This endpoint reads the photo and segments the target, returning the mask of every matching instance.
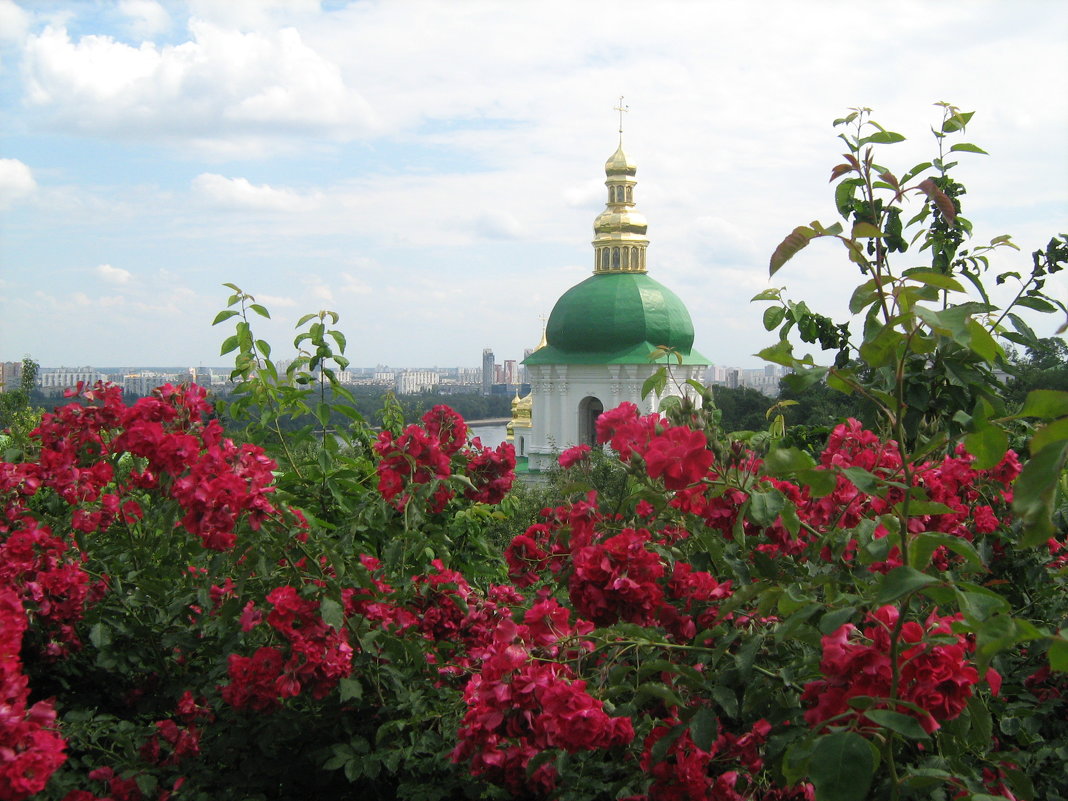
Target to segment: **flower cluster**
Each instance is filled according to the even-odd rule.
[[[322,699],[336,687],[338,681],[351,673],[353,650],[345,632],[333,628],[322,619],[319,601],[302,597],[292,586],[282,586],[271,591],[265,599],[273,606],[266,618],[268,625],[283,637],[288,647],[288,655],[275,646],[261,646],[250,658],[232,653],[229,658],[229,684],[222,688],[223,699],[234,708],[267,711],[280,707],[282,699],[298,696],[304,689],[309,689],[313,698]]]
[[[659,583],[664,571],[660,556],[645,547],[651,536],[646,530],[625,529],[619,534],[608,538],[601,543],[590,544],[576,550],[572,555],[573,567],[569,582],[570,599],[578,612],[599,625],[610,625],[620,620],[640,624],[648,624],[654,621],[656,613],[663,600],[663,591]]]
[[[477,438],[467,443],[467,429],[461,417],[447,406],[438,405],[422,416],[421,424],[411,424],[396,438],[388,429],[380,433],[373,449],[379,458],[377,466],[379,494],[399,510],[403,510],[413,498],[412,493],[420,486],[431,485],[428,508],[431,513],[440,513],[455,495],[454,491],[443,482],[454,474],[467,475],[464,497],[475,502],[495,504],[501,501],[514,482],[515,454],[511,444],[503,443],[495,449],[485,448]]]
[[[239,520],[247,519],[253,530],[276,511],[269,501],[275,465],[259,447],[247,444],[239,447],[223,436],[218,420],[202,421],[211,410],[202,387],[165,385],[128,408],[123,405],[120,387],[98,383],[92,390],[79,386],[77,393],[92,405],[69,404],[43,416],[40,426],[32,433],[41,445],[37,462],[7,467],[0,492],[7,491],[10,520],[14,497],[33,495],[41,486],[51,489],[72,507],[72,528],[87,534],[110,527],[117,519],[129,524],[143,517],[138,499],[138,490],[159,489],[176,502],[183,513],[181,524],[212,550],[227,550],[234,547]],[[113,463],[126,453],[140,462],[121,479],[115,475]]]
[[[517,624],[507,619],[497,626],[479,672],[470,679],[463,694],[467,709],[458,733],[458,744],[451,755],[455,762],[467,762],[473,775],[485,777],[517,796],[551,794],[557,779],[556,768],[547,761],[529,773],[528,766],[533,758],[549,748],[573,752],[610,748],[627,744],[635,737],[632,721],[625,717],[612,717],[604,711],[603,703],[587,693],[585,681],[578,679],[568,664],[540,657],[544,649],[589,630],[589,624],[570,625],[568,611],[551,603],[530,617],[530,623]]]
[[[658,414],[639,416],[637,407],[632,403],[626,402],[600,416],[596,423],[598,443],[609,444],[623,462],[634,462],[636,457],[642,460],[649,478],[662,480],[667,490],[681,490],[706,478],[714,457],[703,433],[684,426],[668,426]]]
[[[65,760],[65,741],[55,730],[56,713],[50,701],[38,701],[30,706],[28,680],[22,670],[22,664],[19,656],[23,637],[28,624],[18,594],[7,586],[0,589],[0,799],[7,801],[20,801],[42,791],[50,776]]]
[[[969,660],[972,647],[965,635],[954,634],[950,625],[961,616],[942,617],[932,613],[925,622],[907,621],[900,626],[897,683],[894,687],[894,668],[891,656],[892,634],[898,626],[900,614],[896,607],[887,604],[867,616],[868,626],[862,631],[852,624],[845,624],[822,639],[823,654],[820,666],[823,678],[806,684],[801,700],[811,707],[805,713],[805,720],[814,727],[826,721],[853,720],[864,726],[864,711],[849,704],[852,699],[862,697],[874,699],[875,708],[889,708],[914,716],[927,732],[934,732],[943,723],[960,715],[979,680],[978,672]],[[1001,683],[997,674],[990,670],[986,679],[996,691]]]
[[[725,801],[748,801],[756,797],[769,800],[775,798],[814,801],[814,793],[811,785],[765,791],[756,796],[751,792],[756,786],[752,779],[764,765],[761,749],[773,727],[764,719],[757,720],[749,730],[740,735],[721,730],[708,749],[704,751],[694,743],[689,727],[680,732],[677,718],[670,718],[657,725],[645,740],[640,766],[653,778],[648,794],[628,801],[689,801],[693,799],[713,799]],[[662,739],[670,736],[674,737],[661,760],[653,759],[653,750]]]
[[[696,517],[731,540],[739,528],[758,543],[757,549],[771,557],[781,555],[829,560],[838,556],[851,561],[858,545],[854,539],[839,554],[827,547],[822,536],[832,531],[853,529],[864,521],[892,512],[906,497],[900,451],[894,440],[883,440],[851,419],[834,428],[815,470],[834,474],[834,490],[818,495],[791,482],[761,476],[761,461],[751,457],[740,460],[733,484],[724,481],[713,465],[709,470],[706,483],[693,482],[683,487],[669,500],[669,506]],[[1010,485],[1021,470],[1016,454],[1010,450],[999,464],[987,471],[972,468],[973,458],[960,447],[955,453],[937,461],[912,465],[910,472],[914,494],[923,491],[925,503],[916,505],[922,510],[909,516],[908,529],[913,536],[928,531],[948,533],[971,541],[976,534],[990,533],[1000,525],[997,509],[1005,509],[1012,498]],[[797,522],[791,526],[781,517],[766,526],[741,517],[753,490],[778,492],[793,507]],[[884,482],[877,493],[860,489],[847,471],[856,468]],[[898,547],[888,546],[886,559],[871,565],[870,570],[884,572],[902,564]],[[949,554],[942,547],[933,554],[937,567],[949,567]],[[884,537],[888,531],[879,525],[873,536]],[[737,487],[746,484],[748,492]]]
[[[655,533],[643,528],[624,528],[617,534],[608,536],[616,521],[598,511],[596,493],[591,493],[585,500],[541,512],[546,522],[530,526],[525,533],[514,538],[505,551],[510,577],[521,588],[542,580],[566,585],[571,603],[579,613],[603,627],[621,621],[646,625],[660,625],[679,641],[693,640],[700,625],[703,629],[719,619],[718,603],[732,594],[732,581],[720,582],[708,572],[695,571],[689,563],[679,560],[669,565],[653,546],[668,546],[687,536],[687,532],[668,525]]]

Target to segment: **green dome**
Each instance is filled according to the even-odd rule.
[[[690,315],[681,299],[673,292],[644,273],[594,274],[569,290],[557,302],[550,316],[546,331],[547,344],[525,360],[527,364],[577,363],[596,364],[621,363],[647,363],[649,354],[659,346],[666,345],[681,353],[685,364],[708,364],[707,360],[693,350],[694,331]]]

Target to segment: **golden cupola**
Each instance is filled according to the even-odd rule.
[[[636,166],[623,151],[621,137],[619,147],[605,164],[608,195],[606,207],[594,222],[595,237],[592,243],[595,251],[594,274],[627,273],[646,273],[647,225],[645,217],[635,208],[634,197]]]

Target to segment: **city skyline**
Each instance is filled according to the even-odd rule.
[[[996,264],[1027,272],[1030,252],[1061,231],[1068,216],[1068,104],[1058,88],[1068,84],[1068,6],[1051,2],[898,3],[892,8],[848,6],[850,36],[839,23],[845,7],[835,3],[613,3],[513,5],[355,2],[15,2],[0,0],[0,359],[31,357],[43,364],[215,364],[229,326],[210,327],[233,281],[271,309],[273,321],[253,321],[283,359],[299,316],[325,307],[339,311],[353,363],[407,366],[468,363],[488,342],[512,359],[536,344],[556,298],[592,272],[591,224],[603,206],[603,163],[616,145],[618,95],[625,95],[624,144],[638,168],[639,207],[649,220],[649,273],[687,299],[701,351],[719,365],[760,366],[753,354],[773,341],[751,296],[776,285],[825,314],[841,316],[856,275],[842,253],[818,242],[769,282],[766,260],[794,225],[835,218],[829,173],[841,150],[829,122],[853,105],[872,105],[877,120],[909,138],[879,154],[900,171],[930,155],[940,99],[976,112],[966,137],[991,155],[961,154],[965,214],[975,225],[977,243],[1011,232],[1023,252],[998,254]],[[1040,317],[1030,321],[1044,337],[1061,321]],[[1048,287],[1067,302],[1064,284]]]

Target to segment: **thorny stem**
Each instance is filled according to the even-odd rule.
[[[897,700],[900,675],[900,636],[907,614],[911,599],[911,595],[905,598],[899,611],[899,615],[890,637],[891,682],[889,698],[892,704]],[[896,737],[895,733],[890,730],[885,741],[886,759],[891,778],[891,799],[895,801],[900,798],[900,788],[893,747]]]

